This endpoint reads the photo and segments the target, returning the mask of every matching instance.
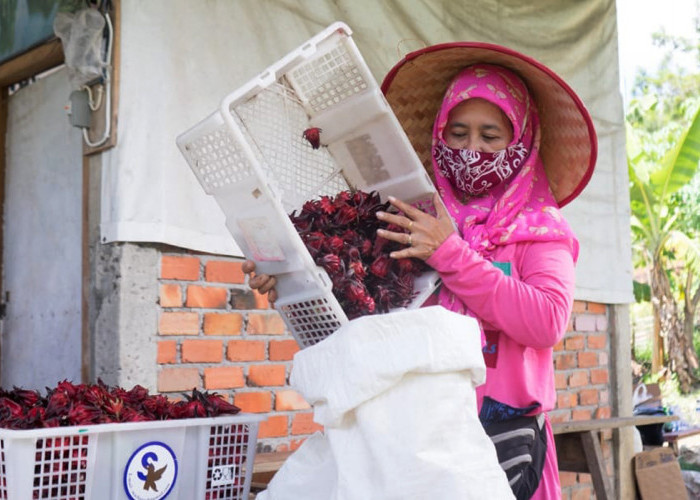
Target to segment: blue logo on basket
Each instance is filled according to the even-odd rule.
[[[124,471],[124,488],[129,500],[158,500],[167,497],[173,488],[177,478],[178,468],[177,458],[171,448],[162,442],[152,441],[141,446],[130,456]]]

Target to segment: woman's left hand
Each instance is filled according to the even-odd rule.
[[[403,215],[393,214],[385,212],[378,212],[377,217],[381,220],[405,229],[409,232],[394,232],[381,229],[377,231],[378,236],[407,245],[405,249],[390,253],[390,257],[397,259],[412,257],[427,260],[442,243],[455,231],[452,220],[436,192],[433,199],[437,217],[428,214],[394,197],[389,197],[389,202],[404,214]]]

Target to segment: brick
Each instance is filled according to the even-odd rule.
[[[195,312],[162,312],[159,321],[159,333],[162,335],[197,335],[199,332],[199,314]]]
[[[169,340],[167,341],[159,341],[157,344],[157,363],[162,364],[171,364],[177,362],[177,342]]]
[[[245,274],[242,270],[242,262],[221,261],[215,260],[210,260],[205,265],[205,279],[209,282],[240,284],[245,284]]]
[[[578,314],[574,319],[574,330],[581,332],[593,332],[597,330],[596,324],[597,316],[589,314]]]
[[[596,317],[596,330],[599,331],[606,331],[608,328],[608,320],[606,316],[600,315]]]
[[[607,335],[588,335],[587,339],[587,343],[588,349],[604,349],[607,344]]]
[[[589,409],[576,408],[572,410],[572,420],[577,421],[583,420],[587,420],[591,419],[593,411]]]
[[[568,385],[571,387],[579,387],[584,386],[588,384],[588,372],[585,370],[579,370],[572,373],[569,378]]]
[[[221,309],[226,308],[227,302],[227,288],[191,285],[187,287],[186,307],[205,308],[217,308]]]
[[[608,369],[592,369],[590,372],[590,379],[592,384],[607,384],[609,381],[609,373]]]
[[[319,431],[323,431],[323,426],[313,421],[313,413],[298,413],[293,416],[291,435],[310,434]]]
[[[598,353],[594,352],[579,352],[577,355],[578,363],[579,368],[588,368],[598,366]]]
[[[609,356],[607,351],[604,351],[599,353],[598,357],[599,365],[606,367],[608,366]]]
[[[611,416],[611,411],[610,407],[599,407],[595,412],[595,418],[598,419],[610,418]]]
[[[609,402],[609,391],[607,390],[600,390],[599,395],[599,403],[602,404],[608,404]]]
[[[567,373],[559,372],[555,372],[554,376],[555,378],[555,389],[566,389],[568,386],[568,382],[567,384],[568,378],[566,374]]]
[[[253,365],[249,367],[248,381],[248,385],[260,387],[269,386],[282,386],[286,384],[286,367],[282,364],[276,364],[274,365],[266,364],[264,365]]]
[[[561,339],[558,343],[554,345],[553,350],[554,352],[563,351],[564,349],[564,339]]]
[[[278,411],[303,410],[309,409],[310,406],[299,393],[293,390],[282,390],[276,392],[275,399],[275,410]]]
[[[245,387],[245,381],[243,368],[239,366],[217,366],[215,367],[209,367],[204,369],[204,388],[208,390],[223,389],[231,389]]]
[[[591,474],[587,473],[579,473],[578,476],[578,480],[577,478],[578,483],[584,485],[588,485],[592,484]]]
[[[265,360],[266,352],[264,341],[236,340],[232,340],[228,342],[227,349],[227,359],[234,362],[249,361],[261,361]]]
[[[163,368],[158,374],[158,380],[157,384],[158,392],[190,391],[194,388],[200,388],[200,376],[198,368],[185,368],[180,367],[176,368]]]
[[[578,487],[572,490],[571,500],[590,500],[595,497],[592,488],[589,486],[585,486],[581,487]]]
[[[188,339],[182,342],[181,351],[182,363],[214,363],[223,361],[223,341],[217,340]]]
[[[265,413],[271,411],[272,407],[272,396],[270,392],[264,391],[266,392],[237,392],[234,397],[234,404],[240,408],[243,412],[256,413]]]
[[[240,310],[251,310],[257,308],[257,303],[255,293],[249,289],[239,289],[233,288],[230,290],[231,296],[231,305],[233,309]]]
[[[565,345],[565,349],[569,351],[580,350],[584,348],[584,339],[583,335],[574,335],[568,337],[564,339]]]
[[[583,313],[586,311],[587,307],[587,303],[583,301],[575,300],[573,304],[572,311],[573,314]]]
[[[571,408],[576,406],[577,402],[577,398],[575,393],[563,392],[557,393],[557,403],[556,408]]]
[[[169,279],[191,281],[199,280],[200,268],[200,261],[198,257],[176,256],[162,256],[161,261],[161,279]]]
[[[554,361],[556,370],[565,370],[575,368],[577,367],[576,358],[576,354],[567,353],[565,354],[557,354]]]
[[[597,405],[599,400],[599,395],[597,389],[584,389],[579,392],[579,399],[580,405],[584,406]]]
[[[266,421],[260,422],[258,432],[258,438],[286,437],[288,434],[288,415],[271,415]]]
[[[203,328],[204,335],[240,335],[243,328],[243,315],[239,313],[205,313],[204,315]]]
[[[599,314],[603,315],[607,314],[607,307],[605,304],[593,302],[588,302],[587,307],[587,311],[593,314]]]
[[[558,410],[553,410],[548,413],[549,418],[551,423],[567,422],[571,420],[571,410],[565,409],[556,409]]]
[[[182,290],[179,284],[164,284],[160,286],[160,295],[159,302],[161,307],[182,307],[183,303],[182,296]]]
[[[561,487],[565,487],[570,486],[576,484],[577,476],[576,472],[571,472],[559,471],[559,478]]]
[[[299,351],[300,349],[296,341],[292,339],[288,340],[271,340],[269,343],[269,361],[285,361],[292,360],[295,353]]]
[[[306,438],[301,438],[303,439],[294,440],[294,439],[289,441],[288,443],[284,443],[278,446],[276,451],[294,451],[300,447],[304,442]]]
[[[247,331],[251,334],[259,334],[280,335],[285,332],[285,326],[281,316],[277,313],[263,314],[257,314],[251,313],[248,317],[248,324]]]

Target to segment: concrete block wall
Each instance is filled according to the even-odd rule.
[[[612,405],[611,387],[610,342],[611,336],[608,311],[608,306],[599,303],[576,301],[566,334],[554,349],[555,384],[557,391],[557,406],[549,415],[552,422],[559,422],[605,418],[610,418]],[[563,500],[586,500],[595,498],[590,474],[584,473],[560,472]],[[601,446],[608,474],[613,478],[614,468],[612,446],[612,431],[603,431],[601,435]]]

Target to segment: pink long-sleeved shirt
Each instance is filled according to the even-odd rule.
[[[426,262],[440,274],[444,286],[465,304],[471,313],[481,320],[487,343],[484,349],[487,372],[486,383],[476,389],[480,402],[485,394],[507,405],[522,408],[536,402],[541,405],[541,412],[554,408],[555,398],[552,358],[552,349],[565,333],[572,308],[575,278],[572,242],[565,241],[516,243],[499,247],[492,254],[492,263],[471,249],[455,232],[441,245]],[[493,262],[510,267],[510,277]]]

